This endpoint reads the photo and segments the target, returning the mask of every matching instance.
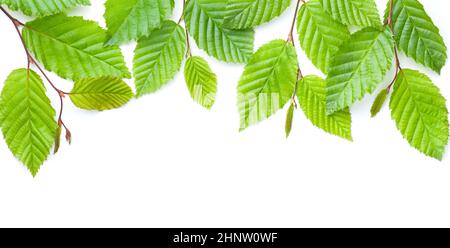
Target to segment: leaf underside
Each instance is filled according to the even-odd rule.
[[[349,41],[342,45],[340,49],[332,61],[327,79],[327,113],[330,114],[348,107],[357,101],[362,99],[367,93],[372,93],[383,80],[387,72],[391,68],[394,55],[394,43],[391,32],[387,28],[383,31],[369,27],[357,32],[353,34]]]
[[[211,56],[222,61],[236,63],[246,63],[253,53],[254,31],[250,29],[240,30],[234,30],[223,27],[223,24],[226,13],[226,1],[218,0],[190,0],[187,4],[184,15],[186,26],[190,33],[194,38],[199,48],[204,50]]]
[[[106,76],[107,77],[91,78],[87,78],[76,82],[69,96],[74,105],[82,109],[91,110],[96,110],[100,111],[118,108],[126,104],[133,97],[133,93],[131,89],[123,80],[114,77]]]
[[[81,17],[71,17],[61,14],[58,15],[46,17],[27,23],[23,30],[23,36],[28,49],[35,55],[37,60],[43,64],[47,70],[51,71],[66,79],[70,79],[76,81],[82,78],[105,76],[110,76],[130,78],[130,74],[125,64],[124,58],[119,48],[115,46],[105,47],[104,44],[106,40],[106,33],[96,22],[83,20]]]
[[[158,90],[172,79],[180,69],[186,50],[185,33],[183,28],[172,21],[165,21],[160,29],[155,30],[147,37],[140,39],[136,48],[133,64],[137,96],[152,93]]]
[[[187,86],[192,98],[201,105],[206,108],[209,109],[214,105],[217,88],[217,79],[215,74],[211,70],[207,62],[203,58],[199,57],[190,57],[186,62],[185,69],[185,73],[184,71]]]
[[[329,133],[351,141],[352,140],[351,125],[351,115],[348,108],[334,113],[330,115],[327,115],[326,110],[326,81],[320,77],[314,76],[306,76],[300,81],[297,95],[299,99],[300,106],[308,119],[316,126]]]
[[[245,68],[238,84],[238,106],[241,122],[241,131],[254,124],[266,119],[282,108],[289,100],[293,93],[298,74],[298,66],[295,48],[289,43],[283,40],[275,40],[263,46],[254,54]]]
[[[395,83],[393,92],[390,103],[391,114],[404,138],[407,139],[410,145],[427,155],[434,158],[441,160],[445,151],[445,148],[448,143],[449,135],[449,131],[448,112],[445,99],[441,94],[439,90],[431,81],[428,77],[415,70],[404,69],[400,71],[399,75]]]
[[[77,6],[86,6],[90,5],[90,0],[0,0],[0,5],[5,4],[11,9],[16,11],[20,11],[26,15],[31,16],[36,16],[40,17],[47,16],[64,12]]]
[[[228,0],[226,10],[227,8],[227,12],[225,17],[224,26],[228,28],[235,29],[243,29],[252,28],[262,24],[266,23],[279,16],[290,6],[291,0]]]
[[[146,36],[153,30],[160,27],[165,19],[167,19],[171,14],[173,5],[169,1],[165,0],[155,0],[151,1],[145,0],[108,0],[105,4],[105,18],[108,29],[108,36],[109,38],[107,42],[108,45],[120,44]]]
[[[339,48],[350,36],[350,34],[346,26],[336,21],[324,10],[322,4],[317,0],[311,0],[302,5],[298,15],[297,28],[300,44],[308,57],[313,63],[317,67],[326,74],[328,72],[328,68],[332,58]]]
[[[356,26],[363,27],[370,27],[368,26],[379,28],[382,26],[379,13],[376,4],[374,0],[320,0],[324,8],[328,13],[332,15],[334,19],[346,25]]]
[[[54,142],[57,126],[55,119],[55,111],[52,107],[46,93],[42,80],[34,71],[25,69],[19,69],[12,72],[6,80],[1,96],[0,108],[1,124],[3,135],[9,148],[16,157],[27,166],[34,177],[43,163],[47,158]]]
[[[396,0],[394,3],[392,16],[394,29],[395,39],[400,50],[401,50],[408,56],[412,58],[417,62],[426,66],[439,73],[446,62],[447,58],[447,49],[443,39],[439,32],[439,30],[435,25],[424,9],[421,3],[416,0]],[[389,14],[389,5],[386,12],[386,19]]]

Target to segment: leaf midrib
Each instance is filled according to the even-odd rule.
[[[416,100],[416,98],[415,94],[411,94],[414,92],[411,89],[409,81],[407,77],[406,76],[405,72],[401,72],[403,73],[403,79],[406,83],[406,90],[405,90],[409,95],[411,100],[414,104],[414,110],[421,114],[417,115],[419,116],[420,121],[425,128],[427,135],[432,138],[437,140],[441,141],[439,137],[437,135],[430,131],[429,126],[425,121],[423,116],[424,110],[423,112],[419,106],[423,103],[420,103],[420,102]],[[415,131],[413,135],[414,136],[416,136]],[[435,143],[433,142],[432,142],[434,147]],[[432,149],[435,150],[435,148]],[[419,102],[420,104],[417,103]]]
[[[256,0],[252,2],[249,2],[246,7],[242,9],[239,13],[233,16],[226,18],[225,17],[225,21],[227,19],[233,22],[234,22],[236,18],[240,18],[244,13],[245,12],[247,11],[257,4],[257,0]]]
[[[275,71],[275,65],[277,65],[286,51],[288,45],[287,43],[283,45],[282,53],[281,51],[280,54],[277,58],[273,65],[274,66],[271,66],[270,72],[269,74],[264,81],[264,85],[261,89],[257,91],[256,95],[258,95],[262,93],[270,83],[269,81],[273,78],[273,75]],[[280,84],[279,82],[278,84]]]
[[[413,17],[415,17],[410,14],[409,8],[411,8],[412,7],[408,5],[402,0],[398,0],[403,7],[404,10],[407,15],[409,21],[410,20],[413,25],[412,25],[414,30],[417,30],[418,33],[422,34],[421,30],[418,27]],[[425,52],[431,57],[433,57],[430,50],[431,50],[429,46],[428,46],[426,42],[425,43],[421,34],[418,38],[419,41],[426,47]],[[435,68],[439,68],[439,66],[435,64],[435,62],[433,58],[430,62],[433,66]],[[432,23],[429,24],[433,25]]]
[[[136,0],[135,4],[134,5],[130,10],[127,15],[125,19],[124,17],[124,20],[114,32],[114,33],[113,37],[117,35],[122,29],[122,28],[125,24],[126,22],[127,24],[132,12],[134,12],[136,8],[138,5],[142,0]],[[112,40],[112,37],[111,38]]]
[[[366,51],[364,55],[358,63],[357,67],[353,71],[350,76],[344,88],[345,90],[340,93],[339,96],[342,96],[345,92],[346,89],[353,84],[353,82],[355,79],[355,75],[357,75],[360,70],[363,63],[364,62],[368,59],[367,58],[372,51],[374,49],[372,49],[377,42],[379,38],[379,36],[383,34],[383,32],[379,32],[376,38],[374,39],[373,40],[370,46]],[[366,84],[367,86],[367,83]]]
[[[175,35],[174,35],[178,30],[179,26],[177,25],[175,25],[170,35],[170,37],[165,43],[155,57],[156,58],[157,56],[156,62],[152,67],[152,71],[154,71],[154,68],[160,66],[161,62],[164,56],[162,55],[165,53],[165,49],[171,45],[169,44],[176,43],[173,41],[177,41],[175,39]],[[146,76],[148,77],[145,77],[144,84],[147,84],[149,80],[154,74],[155,73],[150,73]]]
[[[245,51],[242,51],[241,47],[235,43],[233,39],[231,39],[228,32],[225,31],[229,30],[227,31],[231,30],[224,27],[223,26],[223,22],[221,23],[211,16],[209,12],[203,6],[202,8],[202,3],[198,2],[198,0],[189,0],[191,1],[195,1],[195,2],[199,7],[208,17],[214,23],[215,27],[219,29],[224,35],[227,39],[233,46],[233,47],[239,51],[239,53],[245,54]],[[237,31],[241,31],[239,30],[234,30]],[[247,30],[249,29],[245,29],[243,30]],[[223,20],[225,19],[224,17]]]
[[[113,69],[118,71],[120,75],[124,75],[129,73],[126,73],[119,68],[116,67],[116,66],[109,63],[81,49],[76,48],[65,42],[55,37],[49,35],[45,33],[35,29],[27,25],[26,25],[23,27],[33,32],[34,32],[49,39],[49,40],[53,40],[58,42],[63,45],[72,49],[80,52],[88,57],[93,58],[103,64],[105,64],[113,68]]]

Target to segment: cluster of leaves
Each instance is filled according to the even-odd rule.
[[[10,150],[35,175],[54,147],[58,150],[62,128],[66,129],[66,138],[70,141],[70,133],[62,119],[62,100],[67,94],[75,106],[83,109],[103,111],[123,106],[134,96],[138,97],[155,92],[172,80],[184,64],[184,74],[188,90],[194,100],[207,109],[213,106],[217,89],[217,78],[204,58],[192,55],[190,38],[211,57],[224,62],[247,64],[238,84],[238,106],[242,130],[271,116],[290,102],[286,124],[286,133],[290,133],[295,110],[298,105],[313,124],[330,133],[352,141],[350,107],[366,95],[374,92],[383,82],[388,71],[396,64],[396,75],[391,84],[380,93],[372,109],[373,116],[380,110],[392,91],[390,106],[398,128],[411,145],[427,155],[441,159],[448,141],[448,113],[445,100],[427,76],[417,71],[400,68],[396,49],[439,73],[447,59],[446,48],[438,29],[417,0],[388,0],[384,25],[373,0],[182,0],[184,16],[177,22],[170,20],[175,4],[174,0],[106,0],[105,8],[106,31],[95,22],[78,17],[67,16],[64,12],[76,6],[89,5],[89,0],[49,0],[45,2],[34,0],[0,0],[0,4],[38,18],[23,25],[5,10],[1,9],[13,22],[21,36],[28,58],[28,68],[13,71],[7,79],[0,98],[0,126]],[[291,31],[287,40],[280,39],[269,42],[254,52],[254,28],[279,16],[292,4],[296,4],[296,12]],[[301,47],[313,64],[327,76],[302,75],[293,36],[296,25]],[[62,99],[59,118],[55,120],[56,111],[51,105],[41,76],[29,67],[34,65]],[[75,82],[72,91],[67,93],[55,87],[39,65],[63,78]],[[132,73],[126,67],[120,45],[133,41],[137,42],[134,54]],[[135,93],[122,79],[133,77],[135,82]]]
[[[299,0],[302,4],[298,12],[296,23],[300,46],[314,65],[324,73],[325,78],[313,75],[303,76],[299,69],[293,40],[275,40],[261,47],[251,57],[239,82],[238,90],[240,95],[238,102],[241,119],[241,128],[244,129],[269,117],[282,108],[291,100],[286,122],[287,136],[291,130],[294,112],[297,100],[306,117],[316,126],[332,134],[351,140],[351,115],[348,108],[380,87],[385,87],[378,96],[372,108],[372,117],[379,112],[392,91],[389,107],[399,130],[412,146],[427,155],[440,160],[444,153],[449,137],[448,111],[446,105],[446,101],[428,77],[418,71],[401,68],[398,53],[398,49],[419,63],[439,73],[446,62],[447,50],[439,31],[418,0],[388,0],[383,24],[379,15],[376,4],[373,0],[315,0],[305,1]],[[256,4],[267,1],[246,1],[253,3],[254,10],[249,14],[243,10],[240,17],[247,23],[255,23],[263,18],[265,12],[275,13],[266,6]],[[387,74],[393,67],[395,61],[396,77],[387,87],[383,85]],[[282,5],[285,1],[270,1]]]

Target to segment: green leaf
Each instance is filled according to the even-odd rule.
[[[172,3],[166,0],[155,0],[151,1],[145,0],[108,0],[105,4],[105,18],[108,29],[108,33],[109,39],[107,44],[111,45],[124,43],[133,40],[149,35],[151,31],[161,26],[164,20],[170,16],[173,8]]]
[[[317,67],[326,74],[330,63],[331,59],[338,50],[342,43],[350,38],[350,34],[346,26],[334,20],[323,8],[321,4],[318,0],[311,0],[304,4],[303,4],[298,14],[297,29],[299,36],[299,40],[302,48],[308,57],[313,63]]]
[[[449,135],[448,111],[445,98],[441,95],[440,91],[431,81],[428,77],[415,70],[405,69],[401,70],[395,83],[393,94],[390,101],[391,114],[404,138],[407,139],[410,145],[427,155],[434,158],[441,160],[445,151],[445,148],[448,143]]]
[[[225,62],[242,63],[246,63],[253,53],[254,31],[249,29],[243,30],[234,30],[223,27],[223,24],[226,12],[226,1],[220,0],[190,0],[187,4],[184,15],[186,26],[190,33],[194,38],[199,48],[205,50],[209,55]]]
[[[289,43],[283,40],[275,40],[263,46],[252,56],[243,73],[238,84],[238,106],[241,122],[241,131],[252,125],[257,123],[271,116],[285,105],[291,97],[297,80],[298,72],[298,63],[295,48]]]
[[[291,103],[288,110],[286,118],[285,127],[286,138],[288,138],[292,130],[293,118],[294,117],[295,105],[294,103]]]
[[[9,148],[16,157],[27,166],[34,177],[43,163],[47,158],[54,142],[57,128],[55,117],[55,111],[52,107],[46,93],[42,80],[34,71],[25,69],[19,69],[14,71],[8,76],[1,94],[0,115],[2,119],[0,122],[4,137]]]
[[[301,80],[297,94],[299,100],[300,106],[308,119],[317,127],[329,133],[351,141],[352,140],[351,125],[351,115],[348,108],[335,112],[331,115],[327,115],[326,110],[326,81],[320,77],[314,76],[306,76]]]
[[[133,93],[131,89],[125,82],[118,78],[107,76],[103,77],[95,78],[87,78],[80,80],[75,83],[74,87],[69,95],[74,105],[82,109],[91,110],[98,110],[100,111],[118,108],[128,103],[133,96]]]
[[[398,46],[406,55],[414,59],[415,61],[428,67],[439,73],[446,62],[447,58],[447,49],[439,30],[434,24],[432,20],[428,15],[419,1],[415,0],[395,0],[392,14],[395,38]],[[386,19],[389,15],[389,2],[386,13]]]
[[[362,99],[366,93],[372,93],[383,80],[387,71],[391,68],[394,55],[394,41],[391,33],[387,28],[383,31],[368,27],[352,35],[349,41],[342,45],[340,49],[333,59],[330,68],[327,80],[327,113],[330,114],[348,107],[357,101]]]
[[[233,29],[243,29],[252,28],[262,24],[270,21],[275,18],[279,16],[288,8],[292,0],[274,0],[270,1],[266,0],[228,0],[227,5],[227,12],[224,23],[225,27]]]
[[[334,19],[346,25],[349,25],[363,27],[370,27],[368,26],[379,28],[382,26],[378,9],[374,0],[320,0],[324,8],[328,13],[332,15]]]
[[[165,21],[160,29],[154,30],[148,37],[140,39],[136,48],[133,65],[134,67],[134,74],[136,81],[137,96],[141,96],[145,94],[152,93],[158,90],[172,79],[180,69],[186,50],[186,36],[183,28],[172,21]]]
[[[23,30],[23,35],[26,45],[36,57],[36,59],[44,65],[46,69],[53,72],[66,79],[70,79],[76,81],[82,78],[91,77],[107,76],[124,77],[129,78],[130,74],[125,64],[123,56],[119,48],[115,46],[107,47],[103,46],[106,40],[106,33],[96,22],[83,20],[81,17],[70,17],[62,14],[53,16],[41,18],[26,24]]]
[[[380,111],[382,108],[388,97],[389,93],[388,89],[383,89],[377,96],[371,108],[371,117],[375,117]]]
[[[36,16],[40,17],[52,15],[64,12],[77,6],[86,6],[90,5],[90,0],[0,0],[0,5],[5,4],[11,9],[16,11],[20,11],[26,15],[31,16]]]
[[[193,99],[205,108],[209,109],[214,105],[217,88],[217,79],[215,74],[211,70],[207,62],[203,58],[199,57],[190,57],[186,62],[184,74],[189,91]]]

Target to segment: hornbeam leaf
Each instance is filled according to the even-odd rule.
[[[152,93],[158,90],[172,79],[180,69],[186,50],[186,36],[183,28],[174,22],[172,21],[165,21],[160,29],[155,30],[147,37],[140,39],[136,48],[133,64],[137,96],[141,96],[145,94]]]
[[[85,6],[90,5],[90,0],[0,0],[0,5],[5,4],[11,9],[16,11],[20,11],[26,15],[31,16],[36,16],[40,17],[52,15],[60,13],[77,6]]]
[[[95,78],[87,78],[80,80],[75,83],[74,87],[69,95],[74,105],[82,109],[91,110],[98,110],[100,111],[118,108],[126,104],[133,97],[133,93],[130,87],[125,82],[118,78],[107,76],[103,77]]]
[[[346,25],[349,25],[363,27],[370,27],[368,26],[379,28],[382,26],[379,13],[376,4],[374,0],[320,0],[324,8],[328,13],[332,15],[334,19]]]
[[[242,63],[246,63],[253,53],[254,31],[249,29],[241,30],[234,30],[223,27],[223,24],[226,12],[226,1],[220,0],[190,0],[187,4],[184,15],[186,26],[190,33],[194,38],[199,48],[205,50],[209,55],[225,62]]]
[[[124,77],[129,78],[130,74],[125,64],[123,56],[119,48],[115,46],[105,47],[104,44],[106,40],[106,33],[96,22],[83,20],[81,17],[71,17],[61,14],[58,15],[46,17],[27,23],[23,30],[23,35],[26,45],[36,57],[36,59],[44,65],[47,70],[52,71],[64,78],[76,81],[82,78],[91,77],[107,76]]]
[[[9,148],[16,157],[27,166],[33,176],[35,176],[43,163],[47,158],[55,140],[57,125],[55,118],[55,111],[52,107],[46,93],[42,80],[34,71],[25,69],[19,69],[14,71],[8,76],[1,94],[0,111],[2,120],[0,121],[3,135]]]
[[[243,29],[252,28],[262,24],[270,21],[275,18],[279,16],[288,8],[292,0],[274,0],[270,1],[266,0],[228,0],[227,5],[227,12],[224,23],[225,27],[233,29]]]
[[[108,33],[109,39],[107,44],[111,45],[124,43],[133,40],[146,36],[153,30],[160,27],[165,19],[167,19],[171,14],[173,8],[172,3],[166,0],[108,0],[105,4],[105,18],[108,29]]]
[[[297,78],[298,68],[297,58],[295,49],[293,45],[283,40],[275,40],[263,46],[252,56],[243,73],[238,84],[238,107],[240,115],[241,125],[240,127],[241,131],[254,124],[268,118],[284,106],[292,96]]]
[[[324,10],[322,4],[317,0],[311,0],[304,4],[303,4],[298,14],[297,29],[299,36],[299,40],[302,48],[313,64],[326,74],[332,57],[338,50],[342,43],[350,38],[350,34],[346,26],[336,21]]]
[[[412,58],[419,63],[424,65],[439,73],[446,62],[447,58],[447,49],[439,30],[434,24],[432,20],[428,15],[419,1],[415,0],[395,0],[393,7],[393,15],[392,13],[395,39],[398,45],[399,49],[403,51],[406,55]],[[386,13],[386,19],[389,15],[389,4]]]
[[[448,111],[445,99],[441,94],[439,90],[431,81],[428,77],[415,70],[403,69],[400,72],[394,86],[393,94],[390,101],[391,114],[404,138],[407,139],[410,145],[427,155],[434,158],[441,160],[445,151],[445,148],[448,143],[449,135]]]
[[[391,68],[394,55],[394,41],[391,33],[388,28],[383,31],[369,27],[357,32],[353,34],[349,41],[342,45],[340,49],[332,61],[327,79],[327,113],[330,114],[348,107],[357,101],[362,99],[366,93],[372,93],[384,78],[387,71]]]
[[[193,99],[201,105],[208,109],[210,109],[214,103],[217,89],[217,79],[215,74],[211,70],[207,62],[203,58],[199,57],[190,57],[186,62],[184,74],[189,91]]]
[[[351,125],[351,115],[348,108],[334,113],[330,115],[327,115],[326,110],[326,81],[320,77],[314,76],[305,76],[300,82],[297,94],[301,108],[307,117],[314,125],[327,132],[351,141],[352,140]]]

